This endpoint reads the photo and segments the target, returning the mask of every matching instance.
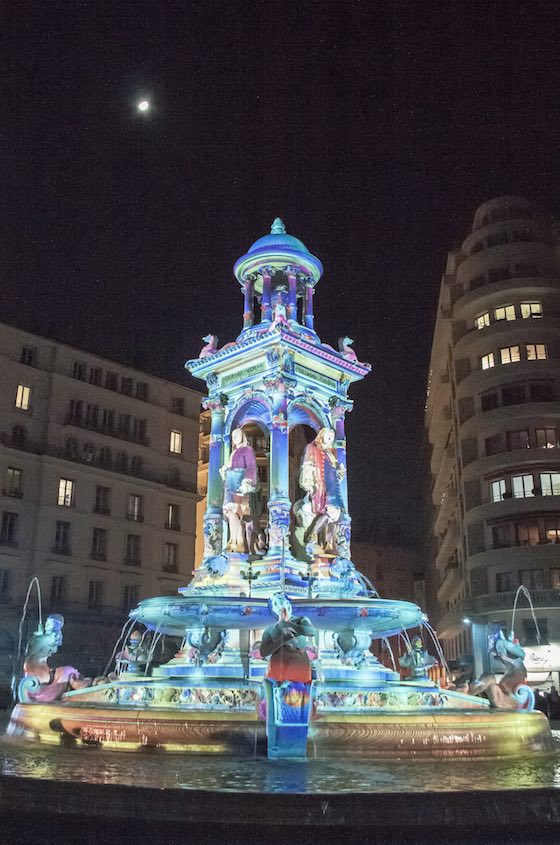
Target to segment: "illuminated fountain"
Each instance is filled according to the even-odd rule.
[[[186,363],[190,372],[207,383],[208,398],[203,402],[211,417],[204,557],[179,596],[148,598],[130,613],[114,673],[94,680],[76,678],[67,666],[65,690],[60,697],[48,681],[47,658],[61,644],[60,619],[51,617],[30,641],[19,703],[12,713],[11,728],[46,741],[73,741],[115,747],[161,747],[186,751],[267,753],[271,757],[358,755],[373,756],[489,756],[552,748],[546,717],[532,711],[532,692],[523,685],[522,648],[498,633],[490,645],[497,657],[520,662],[519,671],[498,685],[493,678],[476,681],[488,698],[441,687],[427,676],[432,662],[417,632],[410,640],[407,631],[428,625],[422,611],[413,603],[381,599],[352,562],[347,488],[345,416],[352,406],[348,388],[368,374],[372,366],[359,362],[348,338],[341,338],[337,349],[321,341],[315,330],[313,300],[323,265],[276,219],[270,235],[260,238],[233,268],[244,294],[243,329],[235,341],[219,348],[215,335],[208,335],[199,357]],[[371,641],[402,634],[409,648],[399,662],[409,675],[403,680],[395,665],[386,668],[370,651]],[[268,494],[265,501],[251,437],[256,430],[266,440]],[[174,658],[156,666],[155,647],[162,636],[177,638],[180,643]],[[294,461],[293,443],[303,444]]]

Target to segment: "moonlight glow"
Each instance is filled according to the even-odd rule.
[[[148,100],[142,99],[144,100],[139,101],[137,107],[139,111],[143,112],[147,112],[150,108],[150,104]]]

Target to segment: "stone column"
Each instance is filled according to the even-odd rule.
[[[244,330],[252,327],[254,323],[254,307],[253,303],[254,297],[254,284],[255,278],[252,274],[245,277],[243,288],[244,298],[243,328]]]
[[[305,281],[304,316],[304,323],[306,327],[312,331],[314,331],[314,321],[313,304],[314,288],[311,280],[309,279]]]
[[[297,270],[295,267],[288,266],[285,270],[288,280],[288,303],[287,314],[288,320],[297,321]]]
[[[272,425],[270,435],[270,469],[268,509],[269,513],[269,543],[268,556],[282,556],[283,546],[287,556],[291,556],[288,548],[291,504],[289,496],[289,447],[287,405],[287,385],[281,377],[265,379],[265,387],[268,393],[272,395],[273,406],[272,413]]]
[[[209,452],[207,498],[206,510],[204,518],[204,559],[221,554],[223,547],[223,481],[219,473],[224,461],[223,447],[224,443],[224,431],[225,407],[219,399],[208,399],[203,402],[203,408],[211,411],[211,427]]]
[[[336,548],[338,556],[350,560],[351,558],[350,544],[351,534],[351,521],[348,510],[347,466],[345,428],[345,415],[347,407],[337,400],[332,406],[331,416],[334,424],[335,436],[335,445],[337,456],[337,462],[344,467],[344,474],[339,483],[341,495],[344,506],[336,531]]]
[[[262,277],[263,283],[263,288],[261,308],[261,322],[272,322],[272,313],[271,298],[272,286],[271,282],[272,278],[272,269],[269,267],[262,267],[259,271]]]

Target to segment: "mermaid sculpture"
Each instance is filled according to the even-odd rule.
[[[524,662],[525,652],[515,637],[513,630],[507,639],[500,626],[495,624],[488,637],[488,654],[503,664],[505,671],[499,683],[493,674],[482,675],[470,684],[468,692],[472,695],[480,695],[485,694],[493,707],[505,709],[533,709],[534,703],[534,693],[526,684],[527,672]]]
[[[62,629],[65,619],[59,614],[50,614],[43,625],[39,624],[38,628],[32,635],[26,647],[24,667],[24,675],[19,686],[19,700],[25,702],[49,702],[57,700],[69,689],[81,689],[89,686],[93,683],[91,678],[84,678],[77,669],[71,666],[64,666],[51,669],[48,665],[48,658],[57,652],[63,642]]]

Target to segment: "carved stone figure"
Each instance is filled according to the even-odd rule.
[[[336,452],[333,446],[335,434],[331,428],[323,428],[305,449],[300,471],[299,482],[306,495],[297,510],[298,517],[302,526],[304,526],[303,543],[313,542],[326,552],[336,553],[336,542],[334,533],[344,508],[340,487],[340,481],[345,472],[344,465],[338,462]]]
[[[411,639],[411,650],[406,654],[399,658],[399,663],[402,667],[410,670],[410,675],[408,680],[412,681],[428,679],[427,669],[437,664],[437,660],[433,657],[424,649],[422,640],[420,636],[416,635]]]
[[[316,631],[307,617],[292,617],[292,607],[288,599],[283,594],[277,593],[270,601],[271,609],[278,617],[278,621],[264,630],[260,646],[260,653],[261,657],[270,659],[266,677],[279,682],[290,681],[307,683],[311,681],[312,675],[311,660],[317,657],[317,651],[307,643],[307,639],[315,636]]]
[[[252,549],[256,517],[256,494],[258,490],[257,469],[255,453],[242,429],[238,427],[232,431],[231,437],[232,449],[229,460],[220,470],[224,483],[223,513],[229,525],[229,537],[225,551],[247,553]]]
[[[524,663],[525,651],[516,639],[513,630],[507,639],[500,626],[495,625],[488,637],[488,653],[502,664],[505,670],[504,674],[499,682],[493,674],[482,675],[469,685],[469,695],[480,695],[484,693],[494,707],[510,709],[534,709],[534,692],[526,685],[527,671]]]
[[[24,677],[20,683],[18,692],[20,701],[30,701],[45,702],[57,700],[69,689],[80,689],[90,686],[92,682],[92,678],[83,678],[78,670],[71,666],[64,666],[51,669],[48,664],[48,658],[57,652],[63,642],[62,629],[65,620],[60,614],[52,614],[47,617],[44,626],[40,625],[30,638],[26,648],[24,666]]]

